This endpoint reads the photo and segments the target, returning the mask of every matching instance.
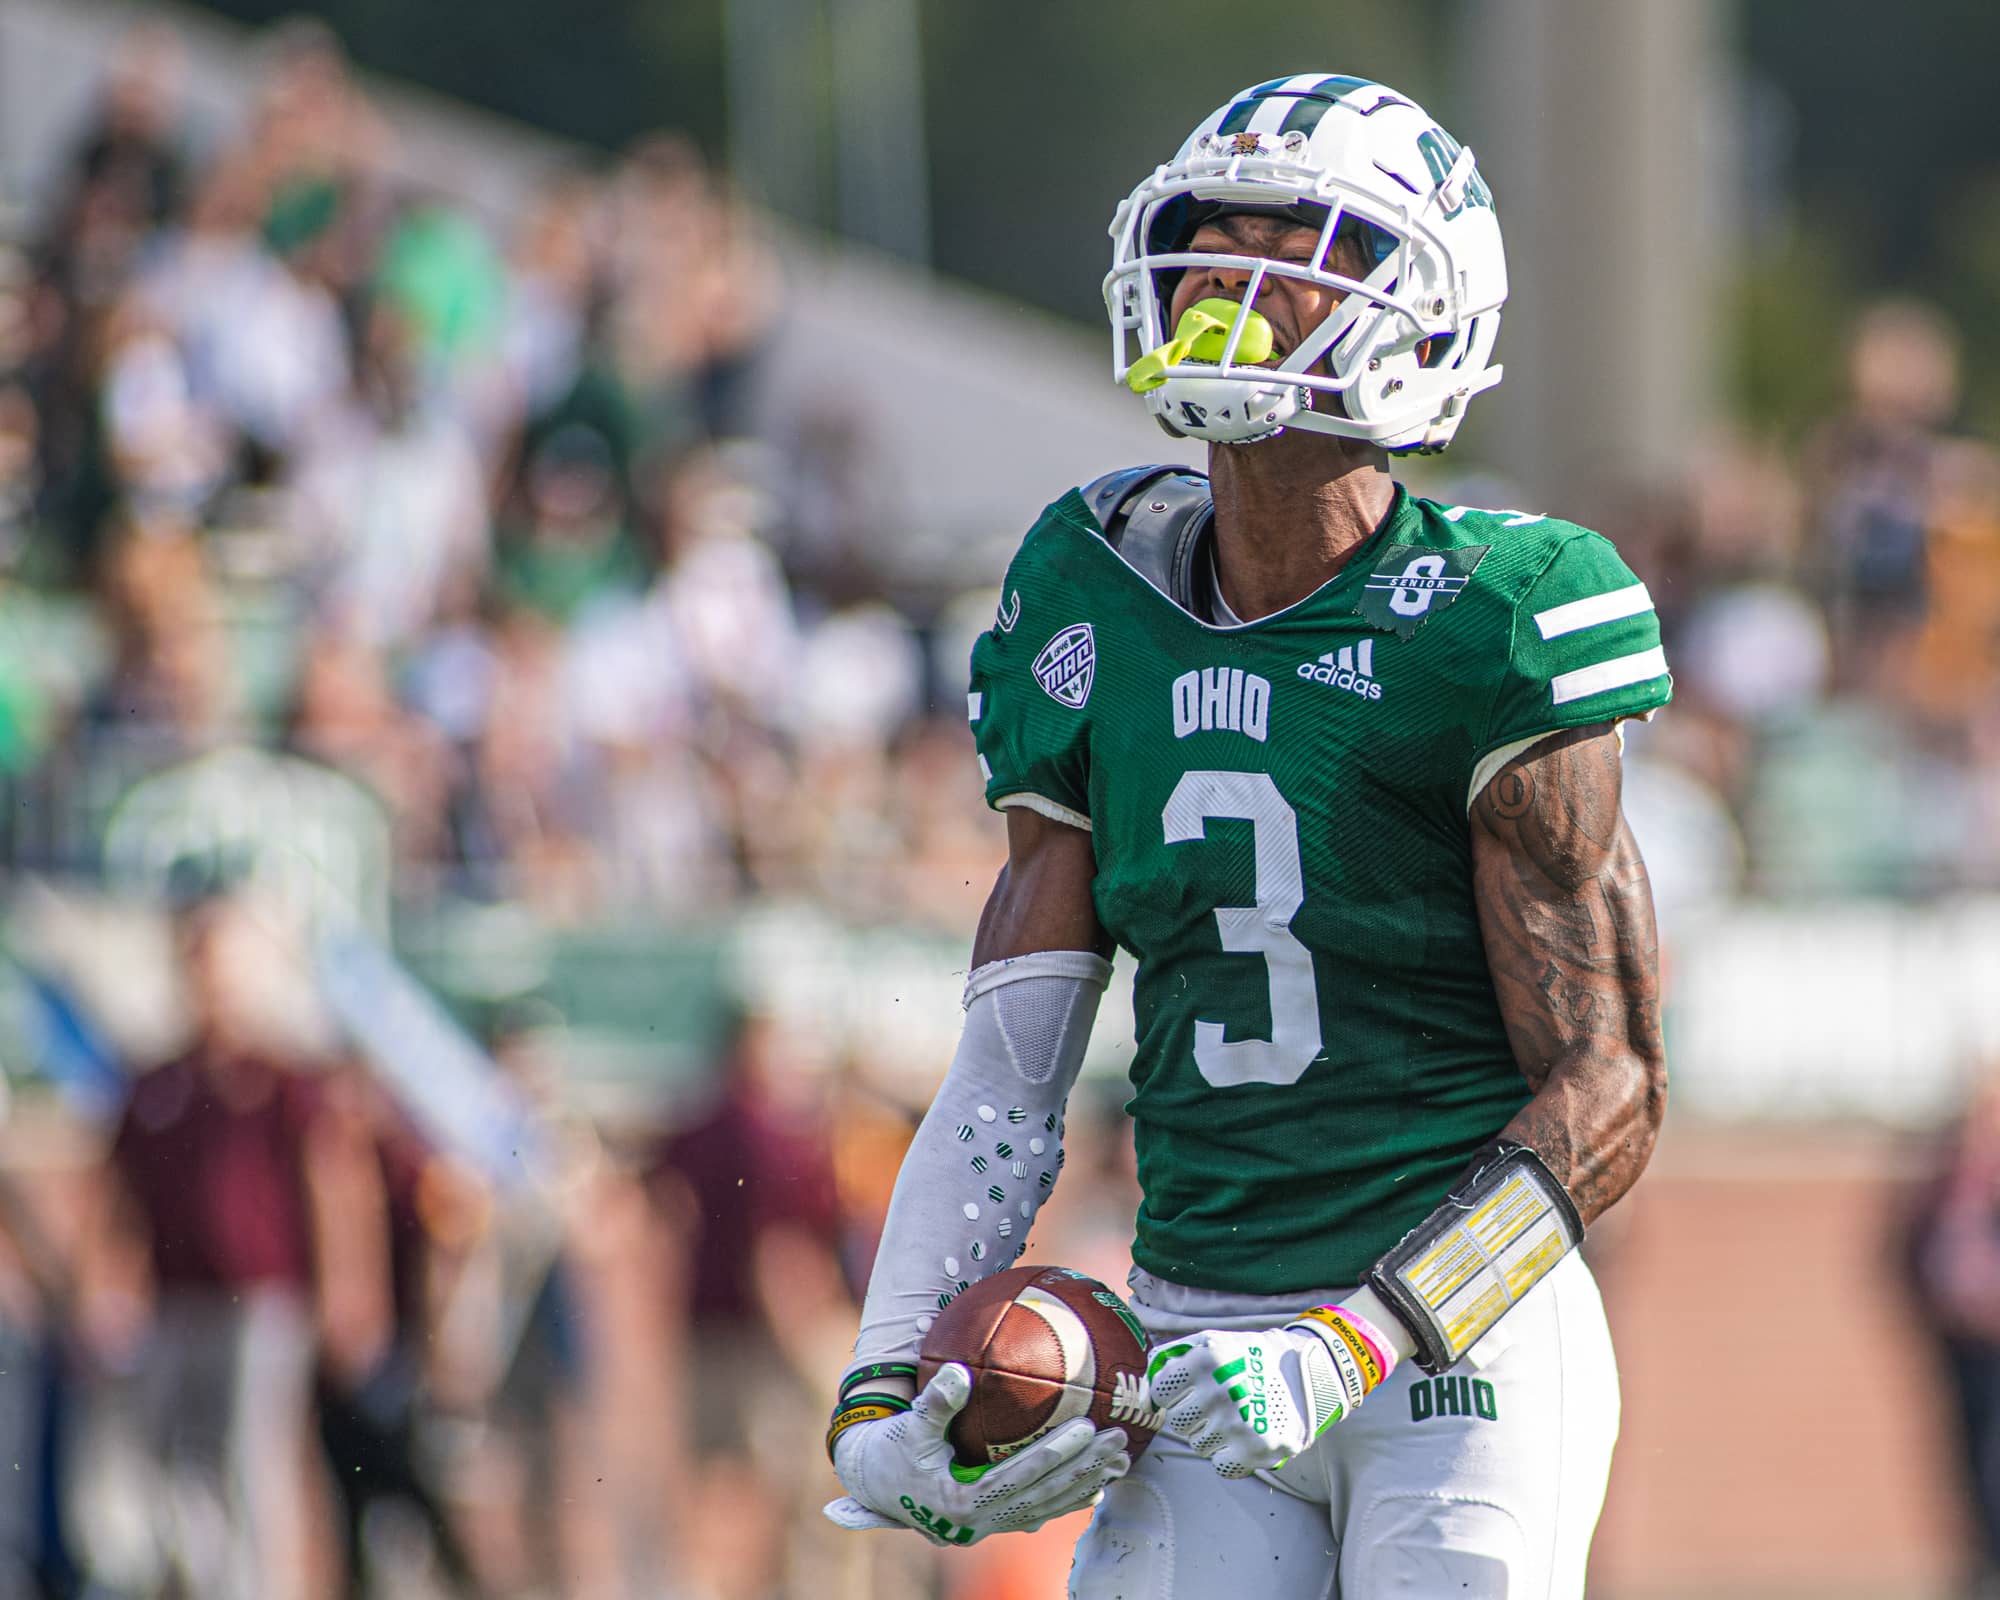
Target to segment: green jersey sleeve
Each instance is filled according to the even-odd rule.
[[[1087,706],[1095,649],[1092,629],[1082,621],[1059,573],[1038,544],[1063,535],[1037,529],[1010,567],[994,624],[976,641],[971,660],[968,711],[988,804],[998,810],[1018,804],[1087,829],[1090,825]],[[1051,618],[1064,623],[1051,638]]]
[[[1479,765],[1471,793],[1523,743],[1553,731],[1650,714],[1670,699],[1671,681],[1650,593],[1605,537],[1579,529],[1562,542],[1515,603],[1506,665],[1479,746]]]

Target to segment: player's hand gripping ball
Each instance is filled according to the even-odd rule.
[[[825,1506],[827,1518],[848,1530],[911,1527],[938,1545],[968,1545],[997,1532],[1031,1530],[1092,1502],[1129,1464],[1123,1436],[1115,1429],[1100,1434],[1082,1417],[1066,1423],[1000,1464],[968,1468],[955,1461],[947,1431],[973,1391],[973,1378],[964,1366],[954,1363],[942,1367],[918,1394],[911,1410],[888,1419],[864,1422],[842,1432],[834,1448],[835,1471],[850,1494]]]
[[[1394,1360],[1334,1308],[1319,1308],[1288,1327],[1242,1332],[1207,1330],[1161,1347],[1153,1353],[1148,1374],[1151,1396],[1163,1415],[1162,1428],[1211,1461],[1220,1476],[1234,1478],[1277,1468],[1306,1449],[1385,1377]]]
[[[910,1412],[850,1427],[834,1443],[835,1467],[850,1496],[826,1507],[828,1518],[849,1529],[911,1526],[938,1544],[971,1544],[995,1532],[1029,1530],[1093,1503],[1107,1483],[1123,1475],[1152,1438],[1156,1415],[1146,1397],[1142,1332],[1121,1299],[1095,1280],[1065,1268],[1023,1267],[997,1273],[963,1291],[935,1321],[919,1353],[919,1393]]]

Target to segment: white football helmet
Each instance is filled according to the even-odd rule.
[[[1124,383],[1136,363],[1168,345],[1175,331],[1165,326],[1175,281],[1189,268],[1222,263],[1251,273],[1242,302],[1254,307],[1265,278],[1283,276],[1319,283],[1345,296],[1322,325],[1272,367],[1236,361],[1246,317],[1213,362],[1180,356],[1186,342],[1169,351],[1165,382],[1155,361],[1133,384],[1168,433],[1233,444],[1270,437],[1287,426],[1369,440],[1393,451],[1437,451],[1454,436],[1470,397],[1499,383],[1503,369],[1489,363],[1508,286],[1501,237],[1490,192],[1472,156],[1413,102],[1380,84],[1345,76],[1306,73],[1245,89],[1201,122],[1173,160],[1139,184],[1113,218],[1114,261],[1103,287],[1112,328],[1114,377]],[[1203,220],[1235,210],[1281,215],[1322,227],[1315,266],[1185,249]],[[1336,237],[1361,241],[1373,269],[1356,279],[1323,266]],[[1341,397],[1314,410],[1314,392]]]

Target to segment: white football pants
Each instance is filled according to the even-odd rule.
[[[1070,1578],[1071,1600],[1517,1600],[1581,1600],[1589,1545],[1601,1507],[1620,1416],[1616,1368],[1599,1292],[1581,1257],[1571,1255],[1448,1373],[1432,1380],[1407,1361],[1360,1407],[1277,1473],[1229,1481],[1172,1437],[1161,1434],[1127,1476],[1111,1485],[1077,1547]],[[1130,1280],[1132,1307],[1155,1341],[1205,1328],[1244,1330],[1281,1325],[1306,1306],[1340,1298],[1342,1289],[1278,1297],[1229,1295],[1177,1285],[1135,1269]]]

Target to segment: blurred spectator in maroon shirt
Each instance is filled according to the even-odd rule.
[[[765,1015],[740,1022],[710,1105],[663,1140],[652,1168],[652,1188],[667,1226],[686,1238],[691,1382],[686,1404],[696,1452],[688,1561],[711,1591],[728,1594],[769,1592],[788,1566],[796,1576],[812,1566],[819,1520],[807,1502],[818,1483],[808,1473],[827,1396],[818,1393],[826,1374],[836,1370],[855,1310],[840,1268],[840,1233],[824,1072],[814,1070],[810,1043]],[[741,1520],[722,1517],[722,1506],[745,1493],[754,1484],[756,1501],[779,1512],[761,1522],[769,1543],[746,1540]],[[716,1521],[727,1521],[726,1541],[700,1536]],[[716,1517],[701,1511],[713,1500]]]
[[[386,1265],[391,1294],[389,1337],[361,1352],[374,1358],[360,1368],[341,1364],[334,1349],[320,1363],[317,1388],[319,1434],[338,1503],[344,1552],[345,1595],[354,1600],[395,1590],[366,1537],[369,1511],[380,1503],[397,1503],[420,1523],[437,1584],[450,1595],[471,1596],[481,1592],[461,1538],[420,1450],[419,1431],[430,1400],[427,1369],[434,1328],[434,1284],[452,1272],[461,1239],[487,1203],[471,1175],[440,1155],[416,1133],[379,1084],[355,1066],[329,1073],[325,1097],[335,1112],[366,1133],[365,1141],[343,1141],[332,1157],[370,1165],[341,1186],[357,1198],[379,1184],[383,1205],[380,1214],[350,1219],[351,1230],[366,1226],[374,1235],[359,1247],[384,1253],[362,1267]]]
[[[760,1325],[774,1309],[760,1280],[760,1255],[777,1233],[790,1234],[785,1249],[836,1249],[838,1232],[830,1141],[820,1102],[819,1085],[782,1057],[793,1042],[773,1019],[756,1017],[741,1022],[710,1105],[662,1141],[655,1170],[657,1181],[670,1187],[677,1181],[692,1212],[691,1317],[698,1326]]]
[[[267,1286],[306,1293],[312,1277],[309,1209],[301,1164],[315,1106],[314,1086],[265,1056],[211,1052],[210,1045],[201,1044],[140,1078],[124,1111],[113,1148],[113,1161],[149,1236],[155,1288],[162,1296],[184,1290]]]
[[[174,926],[193,1026],[185,1051],[135,1082],[109,1152],[114,1233],[142,1236],[150,1264],[150,1320],[137,1356],[138,1421],[159,1482],[151,1501],[163,1549],[189,1592],[218,1600],[287,1600],[308,1590],[310,1386],[316,1351],[336,1370],[364,1373],[381,1360],[391,1330],[386,1201],[364,1124],[337,1108],[258,1023],[282,955],[276,932],[239,899],[205,891],[180,908]]]

